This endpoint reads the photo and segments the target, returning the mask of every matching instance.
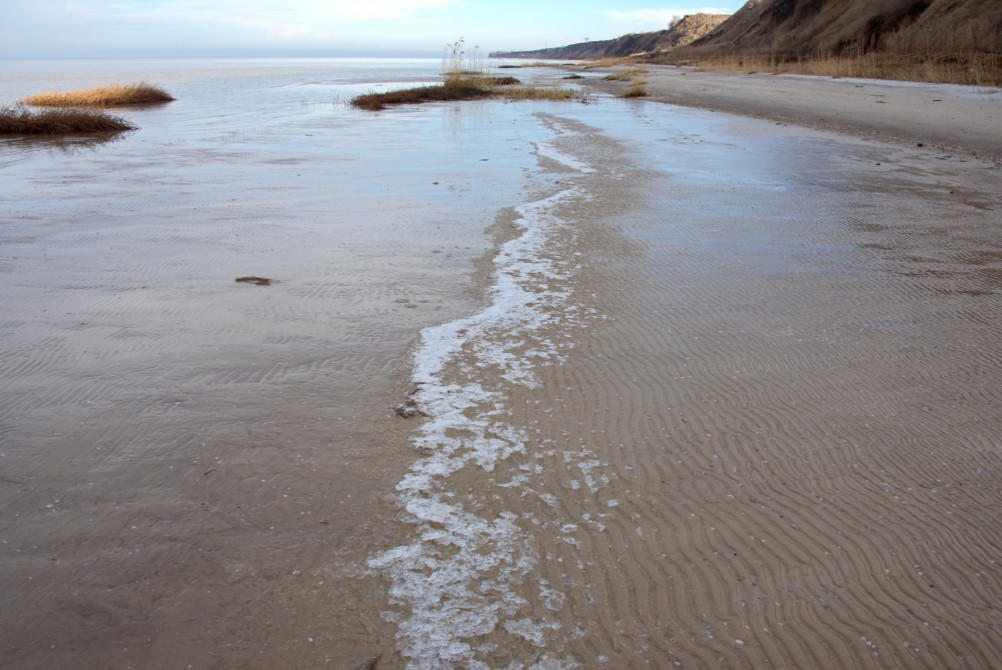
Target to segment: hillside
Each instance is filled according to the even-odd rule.
[[[585,42],[559,47],[527,51],[499,52],[491,53],[491,57],[507,58],[556,59],[580,60],[662,53],[677,47],[687,45],[704,36],[727,19],[729,15],[694,14],[683,17],[678,23],[666,30],[644,33],[629,34],[615,39]]]
[[[997,53],[1002,51],[1002,3],[998,0],[750,0],[738,12],[692,45],[699,50],[711,49],[724,52],[816,54],[865,53],[873,51],[915,54],[969,52]]]

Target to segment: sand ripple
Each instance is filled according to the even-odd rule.
[[[373,558],[372,565],[390,575],[401,651],[409,667],[992,667],[997,663],[1002,535],[998,519],[1002,390],[995,275],[971,260],[971,249],[991,248],[998,217],[965,205],[841,165],[813,168],[818,174],[741,172],[662,176],[615,159],[624,150],[589,128],[551,119],[555,147],[574,156],[562,166],[565,199],[551,208],[562,234],[531,253],[572,270],[523,276],[520,286],[542,296],[526,315],[509,318],[496,292],[482,314],[427,332],[416,360],[416,397],[432,416],[413,439],[425,455],[399,487],[399,502],[416,531],[412,541]],[[515,218],[523,235],[536,224],[523,210]],[[542,340],[552,345],[544,357],[526,358]],[[701,160],[697,141],[679,163]],[[947,238],[960,225],[969,239]],[[494,273],[507,271],[502,251]],[[938,171],[936,180],[963,178]],[[539,152],[544,166],[555,154]]]

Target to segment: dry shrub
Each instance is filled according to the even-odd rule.
[[[108,86],[76,91],[43,93],[27,97],[22,102],[35,106],[56,107],[105,107],[139,105],[163,103],[173,101],[173,97],[163,89],[144,82],[139,83]]]
[[[118,117],[99,112],[81,110],[63,109],[36,111],[28,109],[22,105],[0,108],[0,135],[22,136],[27,135],[59,135],[89,133],[105,133],[118,132],[135,129],[134,125]]]

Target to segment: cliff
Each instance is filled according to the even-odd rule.
[[[998,0],[751,0],[726,21],[693,43],[694,49],[749,53],[758,52],[809,54],[865,53],[871,51],[886,51],[896,53],[944,53],[976,51],[994,53],[1002,51],[1002,3]]]
[[[914,55],[987,53],[1002,54],[1002,0],[750,0],[732,16],[700,14],[687,16],[669,30],[628,35],[615,39],[581,43],[541,50],[492,53],[495,57],[578,60],[662,54],[680,49],[692,53],[750,54],[754,53],[787,54],[794,57],[820,55],[855,55],[871,52]]]
[[[579,60],[661,53],[693,42],[708,33],[727,19],[729,15],[694,14],[683,17],[678,23],[666,30],[644,33],[636,33],[609,40],[584,42],[560,47],[527,51],[498,52],[490,53],[491,57],[506,58],[526,58],[546,60]]]

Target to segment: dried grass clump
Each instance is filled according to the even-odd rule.
[[[91,133],[108,133],[135,130],[135,126],[121,118],[104,113],[84,110],[60,109],[37,111],[31,110],[21,105],[0,108],[0,135],[22,136],[27,135],[61,135]]]
[[[575,91],[568,89],[523,85],[516,77],[495,75],[489,72],[476,46],[469,51],[465,48],[464,41],[460,40],[447,46],[443,64],[443,84],[379,93],[369,93],[357,96],[351,100],[351,106],[370,111],[384,110],[387,105],[410,104],[444,101],[472,100],[496,97],[513,100],[566,100],[579,96]]]
[[[643,76],[648,73],[648,69],[644,67],[637,67],[610,74],[603,77],[604,80],[613,81],[633,81]]]
[[[603,69],[625,64],[627,65],[632,63],[631,59],[624,57],[607,57],[596,60],[584,62],[582,66],[586,69]]]
[[[580,93],[574,90],[566,88],[528,85],[522,85],[509,88],[496,92],[496,96],[509,100],[543,100],[564,101],[582,97]]]
[[[173,101],[173,97],[162,88],[143,82],[131,84],[114,85],[70,92],[53,92],[34,95],[25,98],[22,102],[33,106],[56,107],[110,107],[155,104]]]
[[[447,86],[443,85],[422,87],[392,91],[384,93],[370,93],[357,96],[351,100],[351,104],[358,108],[370,111],[377,111],[385,109],[386,105],[415,104],[428,102],[481,99],[491,96],[490,90],[471,85],[467,86],[454,84]]]
[[[644,97],[648,96],[648,92],[646,88],[646,83],[642,81],[637,81],[630,86],[623,94],[623,98],[631,98]]]

